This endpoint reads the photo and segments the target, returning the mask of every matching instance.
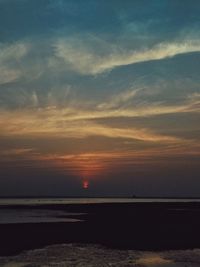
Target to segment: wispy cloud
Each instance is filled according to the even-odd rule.
[[[24,112],[19,110],[14,112],[7,111],[1,112],[0,119],[1,135],[8,136],[37,136],[73,138],[85,138],[91,136],[102,136],[110,138],[120,138],[145,141],[146,142],[185,142],[182,139],[177,137],[159,134],[150,129],[144,127],[140,128],[130,127],[125,129],[123,126],[115,127],[98,123],[97,119],[102,118],[120,117],[122,116],[127,117],[157,115],[169,113],[184,112],[186,109],[189,110],[189,106],[194,104],[189,104],[184,106],[178,107],[177,106],[171,107],[155,106],[139,108],[138,110],[121,110],[123,109],[115,110],[101,111],[97,110],[92,112],[89,110],[76,110],[72,108],[64,109],[59,109],[55,107],[43,109],[31,109]]]
[[[33,152],[35,150],[32,148],[12,148],[14,149],[9,149],[1,151],[0,154],[1,155],[5,156],[9,156],[13,155],[16,156],[20,156],[27,155]]]
[[[171,142],[178,141],[178,138],[171,136],[158,134],[151,129],[147,129],[144,124],[141,128],[133,127],[125,128],[122,126],[112,127],[108,125],[104,125],[100,123],[99,119],[123,118],[137,118],[150,117],[158,115],[171,114],[176,114],[193,112],[200,113],[200,100],[199,93],[193,93],[184,97],[180,103],[167,104],[159,101],[149,102],[136,102],[137,104],[127,105],[129,101],[137,98],[137,94],[141,93],[144,88],[139,88],[135,89],[131,89],[120,93],[102,102],[93,103],[93,105],[85,103],[80,99],[76,99],[76,102],[68,103],[67,107],[62,107],[55,104],[55,96],[51,102],[51,96],[49,93],[46,107],[40,107],[38,96],[35,91],[30,93],[31,104],[29,108],[10,110],[1,109],[0,116],[0,121],[1,135],[7,136],[12,135],[45,136],[56,136],[72,138],[84,138],[90,136],[102,136],[112,138],[119,138],[158,142]]]
[[[107,42],[99,38],[95,37],[88,36],[88,38],[70,38],[61,38],[55,41],[55,55],[58,59],[62,59],[65,63],[67,67],[81,74],[87,75],[90,74],[95,75],[114,68],[119,66],[123,66],[140,62],[155,60],[159,60],[174,56],[182,53],[199,52],[200,48],[199,40],[189,40],[185,39],[172,42],[162,42],[155,45],[151,47],[145,47],[143,43],[141,50],[139,49],[132,48],[127,49],[122,46],[118,46],[112,43]]]
[[[129,45],[129,49],[122,43],[116,44],[95,36],[85,34],[67,38],[55,36],[42,40],[38,40],[36,37],[32,40],[26,39],[10,44],[0,44],[0,84],[10,83],[16,81],[23,76],[23,81],[37,79],[41,76],[40,83],[47,83],[47,76],[56,76],[63,80],[63,73],[74,72],[78,75],[96,75],[113,69],[117,67],[153,60],[161,60],[168,57],[172,57],[178,54],[193,52],[199,52],[200,50],[199,39],[187,39],[187,38],[172,42],[163,42],[155,44],[151,47],[143,44],[140,48]],[[120,101],[125,101],[127,97],[133,97],[133,91],[128,91],[126,98],[124,94],[120,99],[115,99],[116,103]]]
[[[136,89],[132,89],[124,91],[118,94],[111,97],[110,100],[103,103],[100,103],[97,107],[100,109],[108,109],[117,108],[123,105],[124,104],[126,104],[129,100],[133,99],[142,88],[138,88]]]
[[[13,44],[0,44],[0,84],[2,84],[14,81],[19,78],[22,74],[21,66],[20,63],[27,54],[29,49],[29,45],[22,42],[17,42]]]

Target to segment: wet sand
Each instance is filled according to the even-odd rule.
[[[42,267],[59,267],[109,267],[149,267],[200,267],[200,249],[188,250],[179,250],[156,252],[129,250],[108,249],[102,246],[78,244],[63,244],[59,245],[48,246],[41,249],[26,251],[16,256],[0,257],[0,266],[5,267]]]
[[[73,217],[82,221],[72,222],[24,223],[18,224],[0,224],[0,255],[3,256],[17,254],[24,250],[39,248],[49,245],[65,243],[99,244],[111,249],[128,249],[148,251],[156,251],[180,249],[185,249],[200,248],[200,203],[112,203],[107,204],[90,204],[30,206],[29,209],[40,209],[61,210],[70,213],[81,213],[81,215]],[[18,210],[25,208],[22,206],[9,206],[13,209]],[[1,209],[5,208],[9,207],[1,207]],[[73,218],[72,214],[69,218]]]

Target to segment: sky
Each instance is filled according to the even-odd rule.
[[[200,1],[168,0],[38,0],[0,0],[0,196],[132,196],[200,196],[200,18]]]

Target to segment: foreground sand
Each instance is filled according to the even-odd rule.
[[[79,244],[70,244],[64,245],[57,245],[51,246],[41,249],[34,250],[22,253],[20,255],[8,257],[0,257],[0,266],[5,267],[80,267],[143,267],[200,267],[200,249],[190,250],[169,251],[157,252],[152,252],[128,250],[117,250],[109,249],[100,246]]]

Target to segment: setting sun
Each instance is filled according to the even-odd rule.
[[[89,185],[89,182],[86,180],[84,180],[83,183],[83,189],[88,189]]]

